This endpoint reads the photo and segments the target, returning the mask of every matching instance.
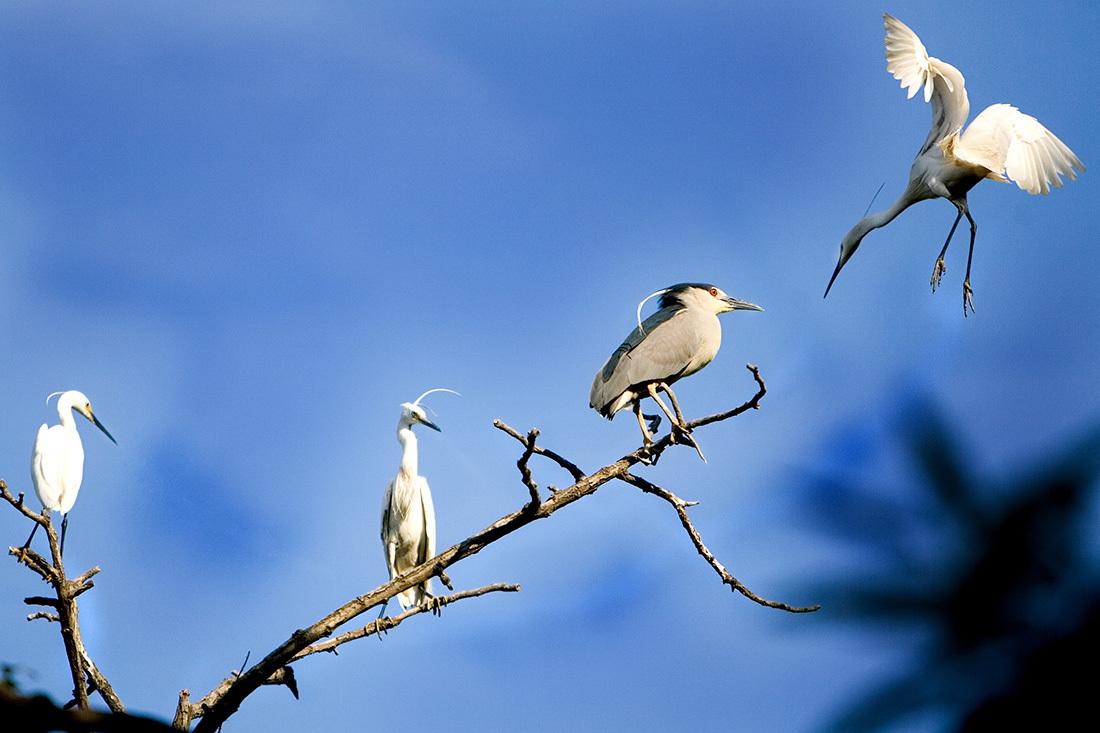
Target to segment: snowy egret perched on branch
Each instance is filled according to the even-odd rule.
[[[639,304],[638,313],[647,299],[660,295],[659,310],[638,325],[608,359],[594,378],[590,394],[590,406],[610,420],[621,409],[631,405],[638,420],[646,447],[652,444],[652,437],[644,419],[660,420],[641,414],[640,400],[647,396],[654,400],[672,423],[673,435],[687,438],[705,462],[705,458],[686,426],[671,384],[702,369],[715,358],[721,343],[721,327],[717,314],[735,310],[764,311],[760,306],[731,297],[714,285],[698,283],[681,283],[653,293]],[[658,396],[658,389],[666,392],[672,402],[675,416]]]
[[[839,273],[871,230],[885,226],[911,205],[927,199],[946,198],[957,208],[957,216],[934,266],[931,283],[934,292],[946,270],[943,257],[963,215],[970,224],[970,246],[963,288],[964,316],[973,309],[970,276],[976,227],[967,205],[967,193],[982,180],[1012,181],[1030,194],[1047,194],[1052,187],[1062,187],[1061,175],[1075,180],[1074,167],[1083,173],[1084,165],[1066,145],[1034,118],[1007,104],[994,104],[984,110],[962,131],[970,109],[963,76],[954,66],[929,55],[917,35],[903,23],[886,13],[884,17],[887,69],[913,97],[923,84],[925,101],[932,104],[932,127],[911,168],[909,183],[902,195],[890,208],[863,218],[842,239],[839,261],[826,289],[826,297]]]
[[[75,390],[51,393],[47,398],[47,405],[51,398],[58,395],[57,408],[60,424],[50,427],[43,423],[39,428],[33,450],[31,470],[34,487],[38,497],[46,511],[56,510],[62,512],[63,518],[60,549],[63,554],[69,512],[75,503],[82,481],[84,458],[84,452],[72,412],[74,409],[100,429],[113,443],[118,443],[94,414],[89,400],[82,392]],[[24,547],[28,547],[38,526],[37,522]]]
[[[412,403],[403,403],[397,429],[397,438],[403,450],[398,473],[387,487],[382,508],[381,535],[390,580],[424,562],[435,555],[436,539],[435,535],[436,523],[433,501],[427,480],[418,473],[418,452],[417,439],[411,428],[418,423],[437,431],[442,430],[429,419],[420,403],[427,395],[436,392],[460,393],[444,388],[436,388],[424,392]],[[413,607],[432,597],[430,579],[397,595],[403,610]],[[385,603],[378,617],[385,613]]]

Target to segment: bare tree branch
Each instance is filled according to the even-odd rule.
[[[818,611],[821,605],[795,606],[783,602],[766,599],[756,594],[731,574],[704,544],[699,533],[688,517],[687,508],[697,502],[688,502],[663,488],[632,474],[628,473],[620,477],[623,481],[636,487],[647,493],[657,496],[669,503],[674,509],[697,551],[732,590],[763,606],[793,613],[804,613]]]
[[[424,603],[409,609],[393,617],[383,617],[355,630],[346,632],[327,641],[310,646],[294,655],[295,660],[321,652],[336,652],[337,647],[348,642],[387,631],[399,625],[405,620],[413,616],[440,608],[461,600],[480,596],[495,592],[517,592],[521,589],[519,584],[498,583],[435,598],[435,603]]]
[[[57,621],[65,648],[73,684],[73,701],[80,710],[89,708],[89,692],[85,682],[85,674],[92,680],[93,685],[112,711],[118,713],[125,711],[125,707],[108,682],[92,661],[84,644],[79,624],[78,596],[95,586],[91,579],[101,571],[97,565],[73,579],[67,579],[62,561],[59,539],[53,528],[48,512],[36,513],[26,507],[21,492],[17,498],[12,495],[6,483],[0,479],[0,496],[25,516],[33,520],[45,530],[51,553],[52,563],[28,548],[9,547],[8,553],[37,574],[53,588],[57,598],[35,596],[24,599],[28,605],[41,605],[55,609],[58,613],[36,612],[28,615],[28,621],[40,618]]]
[[[531,500],[529,506],[533,508],[541,504],[541,498],[528,463],[536,447],[535,443],[539,433],[538,428],[532,428],[527,435],[526,446],[524,451],[520,458],[517,462],[517,466],[521,474],[522,483],[528,488]]]
[[[528,440],[519,432],[497,419],[493,421],[493,426],[512,436],[535,454],[541,455],[553,461],[570,473],[574,481],[578,481],[586,476],[583,470],[554,451],[534,445],[533,440]]]

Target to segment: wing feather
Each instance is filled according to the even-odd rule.
[[[1047,194],[1052,187],[1059,188],[1063,186],[1062,176],[1074,181],[1078,172],[1085,172],[1085,166],[1065,144],[1035,118],[1008,104],[994,104],[982,111],[964,131],[954,149],[955,156],[965,162],[987,168],[994,179],[1005,175],[1030,194]]]
[[[658,310],[643,321],[641,328],[635,328],[609,358],[594,379],[590,394],[590,407],[602,410],[635,384],[669,377],[677,372],[680,367],[675,366],[676,356],[661,349],[654,350],[653,346],[659,344],[666,345],[670,332],[666,325],[685,310],[681,306],[675,305]],[[645,359],[639,359],[638,348],[645,352]]]
[[[887,69],[907,92],[908,98],[912,98],[923,85],[925,102],[932,104],[932,127],[920,152],[924,153],[935,143],[960,130],[970,112],[963,74],[951,64],[928,55],[927,50],[914,31],[898,19],[884,13],[885,40]]]
[[[887,64],[887,69],[907,92],[907,98],[911,99],[920,90],[921,86],[925,86],[925,102],[929,101],[932,91],[932,72],[929,56],[925,47],[916,34],[906,25],[889,14],[884,14],[885,40]]]

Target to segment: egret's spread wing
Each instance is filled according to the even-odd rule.
[[[994,104],[982,111],[969,125],[954,148],[954,155],[963,161],[990,169],[992,178],[1003,180],[1004,173],[1021,188],[1031,194],[1047,194],[1052,187],[1059,188],[1063,185],[1060,175],[1072,180],[1076,178],[1074,168],[1084,173],[1084,165],[1066,145],[1035,118],[1008,104]]]
[[[935,71],[932,66],[930,58],[925,47],[916,34],[902,22],[888,14],[884,14],[885,38],[887,69],[900,83],[902,87],[908,90],[907,98],[911,98],[925,85],[925,102],[930,101],[934,86]]]
[[[921,152],[928,150],[931,144],[960,129],[969,113],[969,105],[963,76],[955,67],[939,59],[929,56],[925,47],[916,34],[902,22],[888,14],[884,14],[885,40],[887,69],[908,93],[908,98],[912,98],[924,85],[924,100],[932,103],[932,129]]]

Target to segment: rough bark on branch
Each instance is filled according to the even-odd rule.
[[[97,565],[71,580],[66,577],[62,560],[59,540],[47,512],[35,513],[25,506],[23,493],[16,497],[12,495],[6,483],[0,479],[0,497],[45,530],[51,553],[52,563],[28,548],[9,547],[8,554],[32,570],[54,589],[55,597],[29,597],[24,600],[29,605],[42,605],[53,609],[57,612],[35,612],[28,615],[28,621],[43,618],[58,623],[66,653],[73,685],[73,703],[81,710],[89,708],[89,686],[86,682],[86,677],[113,713],[125,712],[125,707],[105,677],[91,659],[84,644],[79,624],[78,596],[95,586],[91,579],[101,571]]]

